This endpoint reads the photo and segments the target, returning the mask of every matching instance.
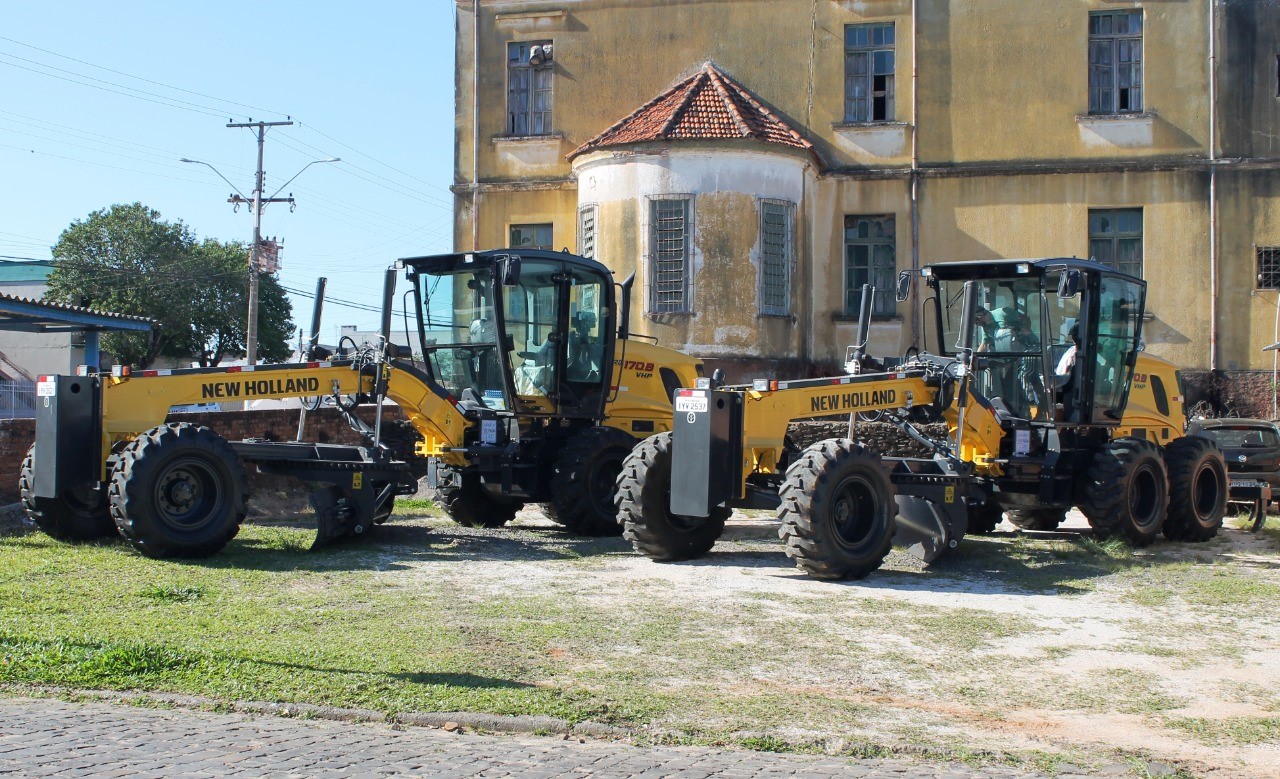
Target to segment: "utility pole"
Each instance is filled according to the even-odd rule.
[[[253,234],[249,262],[249,288],[248,317],[246,337],[246,365],[256,365],[258,340],[258,309],[260,260],[262,211],[266,205],[279,202],[295,203],[293,198],[263,197],[264,177],[263,161],[266,130],[270,127],[293,125],[293,121],[259,122],[227,123],[227,128],[256,128],[257,146],[257,164],[254,193],[251,201],[241,197],[238,193],[229,197],[228,202],[238,205],[247,202],[254,215]]]

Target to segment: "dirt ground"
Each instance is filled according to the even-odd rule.
[[[1205,545],[1159,543],[1146,550],[1099,548],[1075,511],[1056,533],[1021,533],[1004,523],[993,536],[966,539],[961,548],[927,568],[896,550],[882,569],[859,583],[824,582],[805,577],[784,556],[772,519],[734,514],[725,535],[707,559],[662,565],[633,554],[621,539],[580,543],[558,533],[537,510],[527,509],[505,530],[472,532],[434,518],[437,539],[468,551],[455,562],[411,561],[395,574],[403,587],[442,576],[473,597],[549,592],[567,610],[607,609],[625,621],[628,614],[653,611],[655,599],[674,614],[698,615],[697,646],[712,640],[745,656],[721,679],[713,663],[701,663],[685,632],[674,631],[668,649],[680,667],[655,683],[667,689],[713,685],[717,695],[776,693],[783,708],[795,707],[788,735],[800,740],[839,736],[900,746],[908,743],[1015,754],[1140,756],[1169,762],[1199,776],[1280,776],[1280,622],[1274,597],[1280,590],[1280,520],[1259,535],[1232,528]],[[619,639],[617,646],[582,648],[568,641],[564,652],[594,664],[653,650]],[[698,716],[734,723],[734,715],[710,706]],[[805,714],[806,697],[822,701],[818,713]]]

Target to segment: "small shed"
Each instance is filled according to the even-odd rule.
[[[143,317],[98,311],[93,309],[28,299],[0,293],[0,331],[14,331],[36,333],[60,333],[83,332],[85,336],[85,364],[96,367],[100,364],[99,333],[106,331],[150,332],[155,326],[155,321]]]

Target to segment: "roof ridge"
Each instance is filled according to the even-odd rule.
[[[659,134],[664,137],[674,128],[679,120],[685,115],[697,92],[701,82],[706,76],[705,72],[700,72],[680,84],[687,84],[683,97],[679,105],[673,110],[661,129]]]
[[[725,77],[738,88],[738,94],[759,112],[779,125],[787,131],[793,139],[807,148],[812,148],[812,144],[795,130],[790,124],[777,115],[773,111],[758,100],[745,88],[735,82],[726,73]]]
[[[727,76],[720,71],[710,60],[704,66],[703,72],[708,75],[719,96],[737,125],[739,130],[743,137],[751,137],[751,129],[738,108],[726,84]]]

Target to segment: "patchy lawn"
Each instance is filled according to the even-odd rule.
[[[634,555],[622,539],[581,539],[558,532],[535,510],[523,511],[512,527],[495,531],[458,528],[418,501],[368,538],[310,553],[311,529],[289,524],[249,524],[225,552],[205,561],[165,562],[142,558],[121,542],[69,547],[39,534],[0,536],[0,684],[14,694],[42,684],[71,689],[150,690],[204,695],[216,700],[303,702],[395,712],[467,711],[545,715],[631,727],[640,741],[719,743],[862,754],[899,750],[947,753],[976,760],[1089,766],[1139,756],[1175,763],[1194,775],[1273,776],[1280,771],[1280,532],[1270,526],[1259,536],[1232,529],[1202,546],[1161,543],[1140,552],[1092,541],[1077,514],[1063,532],[970,537],[952,554],[927,569],[895,551],[883,569],[862,582],[828,583],[804,577],[790,565],[769,521],[736,515],[724,539],[704,561],[660,565]]]

